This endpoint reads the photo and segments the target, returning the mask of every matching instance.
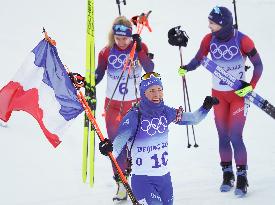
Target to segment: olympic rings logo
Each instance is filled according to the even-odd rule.
[[[224,44],[217,46],[217,44],[213,43],[210,46],[210,51],[216,59],[219,59],[223,57],[226,60],[231,60],[236,54],[237,56],[238,50],[239,49],[235,46],[230,46],[229,48]]]
[[[115,55],[109,55],[108,60],[109,64],[110,64],[114,67],[112,68],[118,69],[124,66],[125,63],[127,58],[127,54],[120,54],[119,56]]]
[[[141,130],[145,131],[146,132],[151,136],[155,135],[157,132],[160,133],[164,133],[167,127],[167,119],[163,116],[159,117],[161,118],[153,118],[151,121],[147,120],[142,120],[141,125]]]

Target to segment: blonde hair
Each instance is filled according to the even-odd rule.
[[[116,18],[113,23],[110,32],[109,30],[108,38],[108,42],[107,46],[110,48],[113,47],[114,43],[115,43],[113,30],[113,26],[116,24],[118,24],[126,26],[132,28],[132,25],[130,21],[124,16],[120,16]]]

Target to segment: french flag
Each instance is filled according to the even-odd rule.
[[[8,121],[13,111],[24,111],[32,115],[37,121],[46,137],[53,146],[57,147],[61,142],[59,138],[70,120],[76,118],[83,110],[82,104],[78,101],[77,92],[68,76],[67,72],[58,55],[57,48],[44,39],[32,50],[21,67],[10,82],[0,90],[0,119],[6,122]]]

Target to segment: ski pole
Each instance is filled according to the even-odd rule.
[[[135,68],[133,71],[134,80],[135,92],[136,101],[135,104],[139,103],[138,102],[138,93],[137,82],[137,78],[135,72]]]
[[[126,4],[126,0],[116,0],[117,6],[118,6],[119,16],[121,16],[121,9],[120,4],[122,1],[125,6]]]
[[[189,37],[188,36],[185,31],[181,30],[180,29],[181,26],[177,26],[172,28],[168,31],[168,42],[173,46],[178,46],[179,48],[180,57],[181,67],[183,66],[182,53],[181,47],[183,46],[186,47],[188,42]],[[189,95],[187,87],[187,84],[185,76],[182,76],[183,91],[184,97],[184,106],[185,110],[186,110],[188,105],[188,108],[189,112],[191,112],[191,109]],[[191,125],[192,127],[194,142],[194,147],[198,147],[198,143],[197,145],[195,134],[194,127],[195,126]],[[188,142],[188,146],[186,147],[190,148],[191,146],[191,145],[189,141],[189,130],[188,125],[186,125],[187,137]]]
[[[183,89],[184,101],[184,109],[186,112],[187,108],[186,98],[185,85],[185,78],[183,75],[182,80]],[[186,125],[187,139],[187,148],[190,148],[191,147],[189,133],[189,129],[188,125]],[[182,53],[181,46],[179,46],[180,57],[181,63],[181,67],[183,64],[182,57]]]
[[[234,13],[235,23],[234,28],[238,30],[238,24],[237,15],[236,0],[232,0],[234,1],[232,2],[234,7]],[[250,68],[250,66],[246,65],[245,66],[245,71],[249,70]]]
[[[46,31],[44,27],[43,28],[42,34],[43,32],[44,34],[46,42],[47,40],[51,45],[56,46],[56,41],[54,40],[49,37],[47,32]]]
[[[238,24],[237,17],[236,4],[236,0],[232,0],[234,1],[232,2],[234,6],[234,13],[235,19],[235,23],[234,27],[238,30]]]
[[[186,106],[189,106],[188,107],[188,111],[191,112],[191,108],[189,95],[188,91],[187,84],[185,76],[182,77],[183,85],[184,99],[184,103],[185,109],[186,111]],[[194,143],[194,147],[198,147],[198,145],[196,141],[195,133],[194,129],[194,125],[191,125],[193,135],[193,139],[195,144]],[[188,142],[188,146],[186,147],[190,148],[191,144],[190,146],[189,139],[189,132],[188,125],[186,125],[187,135]],[[179,48],[180,56],[181,66],[183,66],[182,54],[182,50],[180,45]],[[186,98],[187,100],[187,105],[186,104]]]

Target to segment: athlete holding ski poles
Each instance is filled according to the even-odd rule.
[[[105,73],[107,73],[107,84],[105,104],[105,119],[108,137],[113,143],[114,138],[115,138],[120,120],[127,112],[131,108],[133,103],[136,103],[139,99],[139,92],[136,86],[139,86],[141,74],[143,69],[147,72],[153,71],[155,65],[148,55],[148,49],[145,43],[141,42],[141,37],[137,34],[132,35],[132,24],[125,16],[119,16],[113,22],[111,30],[109,34],[108,45],[101,50],[98,56],[98,65],[96,71],[96,85],[104,78]],[[113,199],[116,200],[126,200],[127,196],[126,192],[116,172],[116,170],[113,166],[114,178],[118,186],[117,192]],[[127,166],[126,157],[127,159],[127,154],[126,149],[122,149],[122,153],[117,159],[117,160],[122,170],[126,170]],[[136,50],[131,64],[124,73],[123,71],[124,67],[131,50],[134,44],[136,41]]]
[[[179,74],[183,77],[187,71],[195,70],[201,63],[202,58],[210,53],[212,60],[221,67],[236,78],[242,81],[242,89],[234,91],[227,85],[213,75],[213,81],[212,95],[218,98],[220,102],[219,106],[215,106],[214,111],[216,127],[218,132],[219,140],[220,165],[222,166],[223,174],[223,181],[219,191],[224,192],[229,191],[234,185],[235,178],[232,166],[232,156],[234,151],[234,155],[237,171],[237,180],[235,192],[236,196],[244,196],[247,192],[248,183],[247,178],[247,153],[243,138],[243,130],[249,105],[248,101],[243,97],[248,93],[252,91],[255,87],[262,74],[263,67],[261,59],[256,49],[253,41],[246,35],[234,28],[232,14],[227,8],[215,6],[208,16],[211,33],[207,34],[203,39],[196,55],[187,65],[180,67]],[[254,68],[252,78],[249,83],[245,82],[245,61],[248,56]]]
[[[163,100],[163,88],[159,73],[154,72],[144,74],[139,88],[141,97],[140,104],[132,108],[122,120],[119,127],[117,136],[112,145],[111,141],[107,139],[99,144],[99,148],[102,154],[106,155],[113,150],[114,157],[119,157],[122,153],[123,149],[127,146],[130,151],[132,164],[131,181],[131,186],[136,199],[143,205],[173,205],[173,188],[170,173],[168,166],[168,125],[173,122],[180,125],[187,125],[196,124],[205,118],[212,106],[218,104],[218,100],[216,98],[209,96],[206,97],[202,106],[196,111],[192,113],[188,112],[183,112],[182,108],[177,109],[166,106]]]

